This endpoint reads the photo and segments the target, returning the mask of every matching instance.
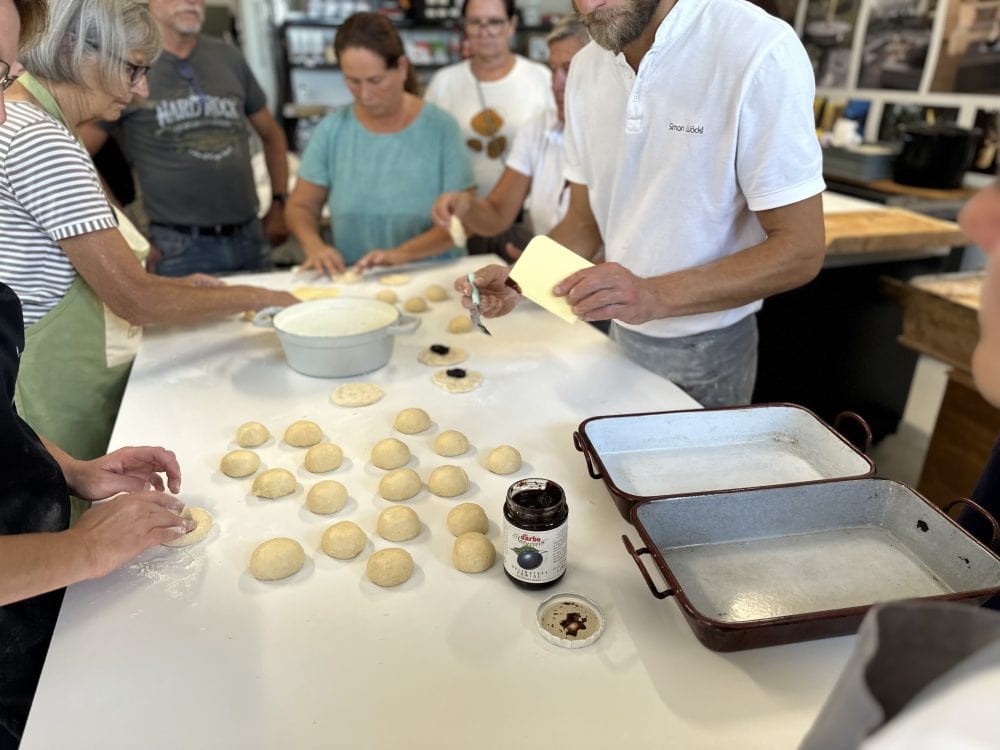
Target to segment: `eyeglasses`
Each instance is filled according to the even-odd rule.
[[[125,68],[128,74],[128,79],[130,87],[138,84],[146,75],[150,69],[150,65],[138,65],[116,56],[111,57],[121,63]],[[87,47],[99,53],[103,53],[99,46],[91,42],[86,42]]]
[[[10,75],[10,66],[7,62],[0,60],[0,91],[3,91],[7,89],[17,80],[18,76],[16,75]]]
[[[498,33],[502,27],[508,23],[510,19],[504,18],[495,17],[486,19],[474,18],[465,19],[464,24],[466,29],[470,31],[485,31],[490,35],[494,35]]]
[[[188,59],[178,59],[176,63],[176,69],[180,76],[188,83],[189,87],[202,101],[206,100],[208,96],[205,91],[201,88],[197,81],[196,72]]]

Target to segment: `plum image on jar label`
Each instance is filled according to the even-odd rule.
[[[553,584],[562,578],[566,570],[567,554],[568,510],[564,492],[559,485],[547,479],[533,478],[517,481],[509,488],[504,509],[504,569],[509,579],[518,585],[530,588],[542,588]]]

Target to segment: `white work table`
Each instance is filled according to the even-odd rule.
[[[838,638],[728,654],[713,653],[696,640],[673,599],[654,599],[621,542],[622,533],[640,542],[573,446],[572,433],[583,419],[594,415],[693,407],[693,402],[671,384],[627,361],[610,340],[583,323],[569,325],[527,302],[506,318],[486,321],[494,336],[446,334],[446,322],[461,311],[453,291],[450,301],[434,304],[413,336],[398,336],[389,366],[348,380],[375,382],[386,391],[381,401],[365,408],[341,408],[328,399],[340,381],[305,377],[288,368],[275,333],[235,318],[195,328],[147,331],[125,395],[111,445],[162,444],[176,451],[183,470],[182,499],[211,511],[217,525],[205,541],[185,549],[156,549],[104,579],[75,585],[68,590],[22,745],[23,750],[70,748],[686,748],[794,748],[813,720],[847,658],[853,638]],[[500,560],[486,573],[471,575],[454,570],[445,514],[460,501],[478,502],[491,518],[489,537],[499,547],[504,495],[514,479],[542,476],[562,484],[569,502],[569,568],[564,580],[551,589],[528,593],[507,581]],[[381,589],[365,579],[365,561],[374,550],[394,546],[375,534],[376,515],[391,504],[377,496],[378,470],[368,461],[372,444],[389,435],[403,439],[415,454],[410,464],[425,480],[433,467],[452,462],[467,470],[472,487],[458,499],[441,499],[424,490],[409,502],[425,526],[417,538],[401,544],[416,561],[412,579],[395,589]],[[270,502],[250,495],[251,478],[229,479],[217,469],[241,422],[263,422],[276,437],[258,450],[266,468],[288,467],[300,480],[296,494]],[[579,592],[598,602],[607,617],[606,632],[595,645],[570,651],[545,642],[534,626],[537,604],[557,592]],[[435,369],[416,362],[417,353],[434,342],[463,347],[471,356],[460,366],[483,373],[483,386],[467,394],[448,394],[430,382]],[[297,538],[306,550],[306,566],[292,578],[267,584],[250,577],[247,561],[257,544],[276,535]],[[304,452],[280,440],[289,423],[312,418],[345,453],[344,467],[322,476],[302,469]],[[323,530],[348,518],[368,532],[370,544],[357,559],[330,559],[318,546]],[[342,482],[351,494],[346,508],[333,516],[316,516],[303,507],[306,490],[324,477]],[[483,264],[482,257],[427,267],[397,290],[404,299]],[[506,442],[520,449],[526,465],[510,477],[492,475],[482,465],[490,449]],[[446,460],[432,453],[433,438],[443,429],[462,430],[474,446],[468,455]],[[425,434],[403,436],[391,428],[396,413],[411,405],[427,409],[434,426]],[[280,289],[316,283],[287,273],[248,277]],[[382,286],[367,280],[342,292],[369,296]]]

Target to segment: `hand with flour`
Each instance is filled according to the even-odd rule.
[[[160,447],[143,446],[122,448],[91,461],[80,461],[70,456],[49,441],[45,441],[46,446],[59,463],[69,487],[76,496],[86,500],[101,500],[123,492],[135,492],[150,489],[162,492],[165,488],[162,474],[166,474],[166,489],[175,494],[180,491],[181,473],[175,453]]]

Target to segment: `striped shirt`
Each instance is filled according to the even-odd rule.
[[[26,328],[39,320],[62,300],[76,277],[75,269],[58,244],[62,240],[101,230],[117,228],[117,221],[103,191],[90,157],[65,127],[32,103],[7,100],[7,121],[0,126],[0,280],[14,290],[22,304]]]

